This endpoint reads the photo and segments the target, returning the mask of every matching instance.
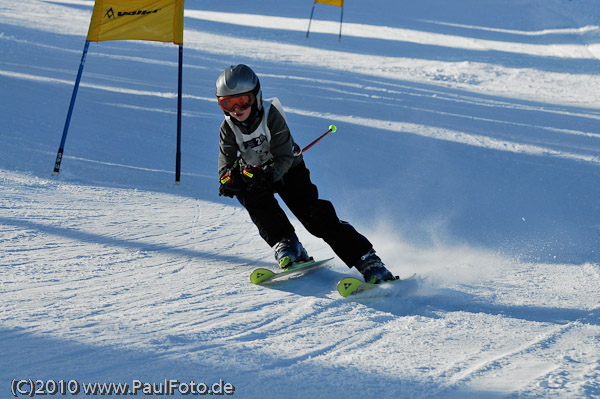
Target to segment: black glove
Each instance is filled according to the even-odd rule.
[[[239,169],[234,167],[227,170],[220,178],[219,195],[222,196],[233,197],[241,191],[242,187],[242,182],[241,178],[239,174]]]
[[[241,177],[244,182],[245,189],[249,191],[254,190],[271,190],[272,188],[274,172],[271,164],[259,166],[258,165],[250,166],[244,166],[241,170]]]

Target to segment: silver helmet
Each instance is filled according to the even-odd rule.
[[[256,98],[256,103],[259,110],[262,108],[262,92],[260,88],[260,82],[258,77],[251,68],[242,64],[238,64],[240,65],[227,67],[219,76],[216,82],[216,96],[219,97],[228,96],[250,92],[253,92]]]

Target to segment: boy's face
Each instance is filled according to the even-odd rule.
[[[245,109],[235,108],[231,113],[230,111],[230,116],[234,118],[240,122],[244,122],[249,116],[251,112],[251,107],[249,107]]]

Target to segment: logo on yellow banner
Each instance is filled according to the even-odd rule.
[[[147,10],[127,11],[118,11],[117,15],[118,17],[125,16],[130,16],[143,15],[154,14],[160,11],[162,9],[158,8],[160,9],[151,10]],[[105,18],[115,18],[115,14],[113,8],[111,7],[106,13],[104,17]]]

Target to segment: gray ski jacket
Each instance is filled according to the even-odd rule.
[[[261,165],[268,162],[273,161],[274,175],[274,182],[279,181],[289,169],[299,164],[303,161],[302,155],[296,156],[295,153],[299,151],[299,147],[294,141],[287,124],[284,112],[278,99],[263,100],[263,108],[264,112],[258,125],[254,130],[250,131],[227,114],[220,127],[218,168],[219,176],[223,176],[239,157],[247,165]],[[256,126],[256,121],[252,126]]]

